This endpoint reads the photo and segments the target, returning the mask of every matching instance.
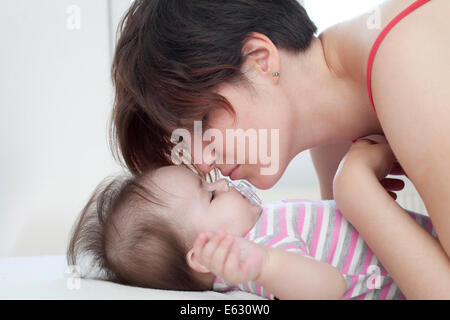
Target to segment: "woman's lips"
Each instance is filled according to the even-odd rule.
[[[229,175],[230,179],[233,180],[237,180],[239,175],[239,171],[240,165],[239,165],[232,169],[232,170]]]

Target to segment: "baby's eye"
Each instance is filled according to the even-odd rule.
[[[211,203],[214,198],[215,196],[215,191],[212,191],[211,193],[211,197],[210,201]]]

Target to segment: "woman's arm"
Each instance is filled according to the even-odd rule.
[[[374,65],[376,71],[373,75],[372,86],[378,117],[393,151],[423,200],[441,243],[450,258],[450,125],[450,59],[450,42],[448,37],[441,36],[450,32],[450,21],[447,16],[450,9],[450,1],[430,1],[402,23],[396,25],[395,32],[390,34],[383,42]]]
[[[334,184],[334,193],[336,203],[342,213],[358,231],[408,299],[450,299],[450,262],[440,243],[421,227],[393,200],[380,183],[377,174],[364,165],[364,161],[358,161],[358,157],[364,156],[364,150],[360,148],[359,153],[351,151],[335,179]],[[367,159],[376,161],[376,153],[367,154]],[[389,172],[384,168],[384,172]]]
[[[310,153],[312,161],[316,171],[320,186],[321,196],[322,200],[333,200],[333,179],[334,177],[340,162],[351,146],[351,142],[344,142],[346,143],[333,144],[322,146],[317,147],[310,149]]]

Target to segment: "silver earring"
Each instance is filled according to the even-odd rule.
[[[272,73],[273,77],[279,77],[280,75],[280,73],[278,72],[274,72]]]

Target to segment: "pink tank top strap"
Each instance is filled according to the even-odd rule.
[[[417,0],[411,5],[394,18],[385,28],[380,34],[376,40],[371,50],[369,57],[367,69],[367,84],[370,101],[374,111],[376,115],[377,113],[374,104],[371,86],[371,80],[372,68],[375,57],[378,49],[381,43],[389,32],[396,24],[413,11],[431,0]]]

